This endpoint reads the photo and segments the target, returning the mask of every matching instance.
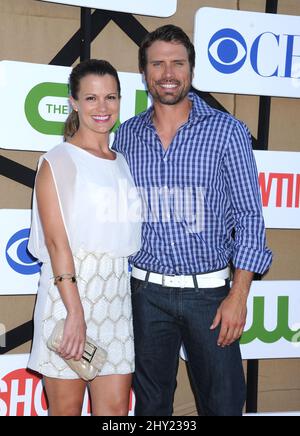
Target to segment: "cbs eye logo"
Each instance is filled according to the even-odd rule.
[[[244,38],[240,33],[232,29],[222,29],[215,34],[210,40],[208,50],[208,55],[211,63],[216,70],[224,74],[232,74],[241,69],[245,62],[247,57],[247,46]]]
[[[11,237],[7,244],[6,249],[6,258],[8,263],[12,269],[18,273],[25,275],[33,275],[40,272],[40,268],[41,264],[29,253],[27,248],[30,229],[23,229],[18,232]]]

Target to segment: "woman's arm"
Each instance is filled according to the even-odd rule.
[[[71,274],[75,277],[75,268],[72,254],[69,243],[60,208],[57,194],[51,170],[48,162],[44,160],[39,171],[36,182],[36,192],[38,208],[44,232],[46,245],[50,256],[54,276],[60,276],[64,274]],[[63,341],[59,350],[62,358],[69,359],[74,358],[78,360],[82,357],[85,342],[86,328],[83,309],[76,283],[73,283],[69,280],[63,280],[57,284],[62,299],[67,311],[67,317],[65,325]]]

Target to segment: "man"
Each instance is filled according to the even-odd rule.
[[[153,100],[153,107],[122,125],[116,135],[114,149],[124,154],[143,199],[145,207],[141,249],[132,259],[132,292],[136,358],[136,372],[134,378],[134,388],[136,396],[136,416],[172,415],[180,346],[184,344],[198,407],[200,414],[222,416],[241,416],[245,398],[245,383],[238,340],[241,336],[246,322],[246,303],[254,273],[262,274],[271,266],[272,254],[266,247],[265,232],[256,167],[251,145],[251,136],[245,125],[231,116],[211,108],[200,98],[190,92],[195,62],[195,49],[187,35],[178,27],[167,25],[149,34],[142,43],[139,54],[140,67]],[[235,268],[232,289],[229,288],[229,263]]]

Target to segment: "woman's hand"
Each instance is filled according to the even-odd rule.
[[[79,361],[83,355],[84,347],[86,339],[86,323],[85,323],[83,311],[80,311],[76,313],[69,313],[66,319],[64,329],[63,339],[58,351],[61,357],[67,360],[72,359]]]

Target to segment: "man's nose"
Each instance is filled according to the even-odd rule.
[[[166,64],[165,67],[164,74],[166,78],[170,78],[173,77],[173,69],[172,65],[170,65]]]

